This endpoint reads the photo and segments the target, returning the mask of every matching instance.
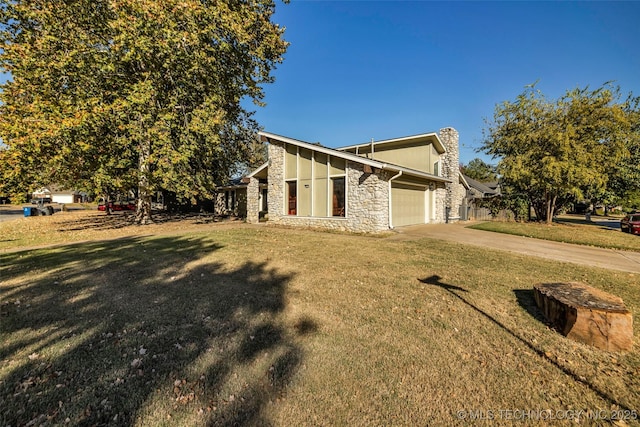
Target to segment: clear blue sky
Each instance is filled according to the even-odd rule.
[[[255,117],[267,131],[332,147],[436,131],[443,127],[455,127],[460,134],[462,164],[476,157],[492,160],[474,150],[481,144],[485,118],[491,119],[496,104],[516,97],[529,84],[539,80],[537,87],[549,98],[555,99],[569,89],[588,86],[595,88],[613,79],[625,93],[640,95],[640,2],[523,2],[293,1],[289,4],[278,3],[274,21],[286,27],[285,39],[291,43],[283,63],[275,71],[276,83],[265,86],[267,107],[258,109]]]

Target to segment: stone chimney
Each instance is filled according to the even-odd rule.
[[[446,183],[446,189],[447,193],[445,201],[445,208],[449,208],[449,221],[458,221],[460,218],[460,207],[465,196],[465,190],[459,179],[459,133],[453,128],[449,127],[440,129],[439,136],[445,148],[445,153],[442,158],[442,176],[451,179],[453,183]]]

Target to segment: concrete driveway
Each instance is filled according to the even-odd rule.
[[[465,228],[471,223],[441,224],[431,224],[401,227],[396,229],[397,234],[389,239],[408,239],[431,238],[456,242],[544,258],[571,263],[635,273],[640,273],[640,253],[618,250],[597,248],[550,241]]]

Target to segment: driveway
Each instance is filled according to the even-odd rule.
[[[397,234],[389,239],[406,239],[431,238],[456,242],[495,249],[566,262],[634,273],[640,273],[640,253],[610,249],[605,249],[550,241],[466,228],[471,223],[456,223],[452,224],[431,224],[401,227],[396,229]]]

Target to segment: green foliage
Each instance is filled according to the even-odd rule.
[[[633,128],[629,102],[620,102],[619,89],[607,84],[595,90],[577,89],[569,91],[556,101],[550,101],[531,85],[512,102],[507,101],[496,106],[493,120],[485,131],[485,139],[482,150],[488,154],[500,159],[497,168],[505,183],[517,193],[526,195],[535,210],[537,218],[550,223],[558,207],[570,199],[582,199],[591,194],[601,193],[607,189],[612,165],[622,164],[629,157],[628,142],[638,132]]]
[[[625,212],[631,212],[640,211],[640,186],[639,188],[629,190],[625,192],[619,200],[622,205]]]
[[[108,193],[137,186],[140,199],[146,202],[151,193],[160,189],[171,191],[185,198],[206,196],[240,164],[251,160],[258,125],[252,118],[253,113],[242,106],[242,100],[249,99],[262,106],[263,84],[272,82],[271,71],[281,60],[288,44],[282,38],[284,29],[270,21],[275,7],[272,0],[223,1],[213,3],[194,0],[82,0],[55,2],[41,0],[2,2],[1,64],[13,78],[1,88],[0,137],[9,147],[0,153],[3,161],[2,174],[5,189],[13,193],[53,182],[101,193]]]
[[[462,170],[463,174],[475,180],[483,183],[494,182],[498,180],[498,176],[496,172],[496,167],[492,165],[488,164],[481,159],[475,158],[466,165],[462,165]]]
[[[594,195],[595,202],[601,202],[607,206],[615,206],[619,204],[626,208],[632,209],[636,209],[640,208],[639,196],[640,192],[640,111],[638,107],[640,98],[633,98],[629,97],[624,105],[629,118],[632,131],[625,142],[628,156],[621,161],[610,165],[609,174],[609,181],[606,191]]]
[[[528,198],[521,194],[511,192],[508,188],[502,188],[502,194],[491,198],[482,199],[477,202],[480,207],[484,207],[488,209],[492,217],[496,218],[502,210],[506,210],[512,212],[514,220],[519,222],[528,220],[529,216],[529,202]]]

